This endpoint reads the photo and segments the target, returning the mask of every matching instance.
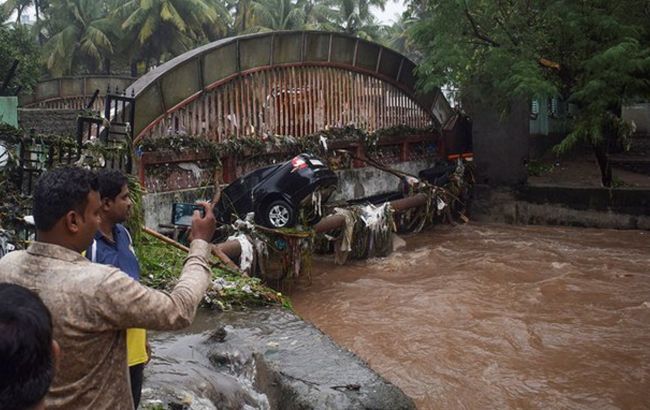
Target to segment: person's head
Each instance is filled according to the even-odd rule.
[[[0,410],[18,410],[38,408],[42,403],[53,379],[59,352],[58,345],[53,340],[52,319],[49,311],[37,294],[23,287],[14,284],[0,283]]]
[[[102,205],[102,218],[104,218],[112,224],[125,222],[128,217],[132,204],[129,196],[128,181],[127,177],[120,170],[105,169],[97,173],[99,189]]]
[[[75,167],[53,169],[43,174],[36,183],[33,199],[33,214],[39,241],[54,243],[79,252],[83,251],[92,243],[93,237],[99,226],[99,214],[101,206],[97,178],[93,171]]]

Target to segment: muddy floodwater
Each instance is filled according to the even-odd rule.
[[[292,298],[298,313],[368,362],[372,368],[397,385],[423,409],[486,408],[650,408],[650,232],[568,228],[469,224],[455,227],[440,227],[405,239],[408,245],[386,258],[350,262],[342,267],[334,265],[330,256],[315,260],[311,284],[294,287]]]

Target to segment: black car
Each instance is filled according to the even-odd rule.
[[[289,161],[257,169],[231,183],[222,192],[221,197],[215,208],[215,214],[218,220],[223,223],[232,223],[237,217],[242,219],[250,212],[254,212],[256,223],[273,228],[281,228],[294,226],[297,222],[298,212],[301,206],[306,204],[311,198],[312,193],[319,189],[322,194],[322,202],[326,201],[337,185],[337,176],[327,166],[323,161],[310,154],[300,154]],[[312,219],[310,223],[315,223],[316,219]]]

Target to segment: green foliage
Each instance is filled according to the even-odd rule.
[[[212,269],[212,278],[213,282],[204,299],[204,304],[224,310],[230,309],[236,306],[254,306],[276,304],[290,308],[291,304],[289,300],[279,293],[263,285],[260,279],[244,276],[222,265],[215,265]],[[176,283],[182,269],[186,253],[149,237],[142,237],[141,241],[136,244],[136,251],[141,267],[141,283],[162,290],[171,290]]]
[[[28,4],[37,7],[37,23],[34,28],[34,35],[42,45],[42,62],[50,75],[55,76],[88,73],[110,72],[113,64],[123,71],[126,63],[130,65],[132,75],[137,75],[137,71],[159,64],[200,45],[229,36],[269,30],[315,30],[338,31],[377,41],[387,34],[370,12],[370,6],[383,7],[386,0],[154,0],[7,0],[2,9],[21,13]]]
[[[22,229],[24,225],[22,221],[23,214],[23,210],[30,205],[31,201],[28,197],[21,195],[21,188],[18,183],[19,179],[19,162],[17,150],[17,144],[20,140],[22,135],[21,131],[5,123],[0,123],[0,144],[2,145],[4,152],[0,157],[0,161],[6,164],[0,170],[0,196],[4,199],[0,204],[0,230],[1,236],[9,240],[9,242],[20,248],[24,247],[23,238],[19,237],[18,232]],[[0,246],[0,254],[3,254],[4,248]]]
[[[504,110],[512,100],[536,97],[560,97],[574,106],[576,114],[574,130],[557,150],[565,151],[579,141],[588,141],[603,152],[604,158],[609,147],[626,134],[619,123],[622,104],[627,100],[650,97],[650,2],[646,0],[627,0],[578,2],[567,0],[547,0],[496,2],[488,0],[431,0],[425,3],[411,2],[411,13],[420,20],[412,26],[411,35],[421,50],[423,58],[418,69],[422,86],[428,88],[451,85],[473,95],[476,91]],[[607,166],[603,159],[601,166]]]
[[[26,191],[26,187],[23,183],[20,161],[20,148],[21,144],[28,150],[36,161],[30,165],[33,169],[42,171],[62,165],[74,165],[89,168],[103,168],[108,160],[124,158],[128,151],[125,145],[107,146],[100,144],[85,144],[81,150],[81,155],[77,158],[77,145],[76,138],[68,135],[52,135],[34,134],[26,135],[23,130],[14,128],[2,122],[0,126],[0,144],[5,149],[0,160],[7,163],[0,169],[0,197],[5,198],[0,205],[0,229],[6,229],[11,235],[11,243],[20,248],[25,246],[25,236],[19,237],[18,233],[25,230],[26,226],[23,220],[24,216],[29,214],[32,204],[31,193]],[[131,192],[140,196],[141,192],[134,186]],[[136,202],[134,207],[136,211],[138,207]],[[136,235],[140,232],[134,229]]]
[[[385,0],[336,0],[323,3],[331,8],[326,14],[321,11],[323,18],[319,21],[318,28],[323,30],[330,31],[342,32],[362,38],[370,40],[378,40],[380,37],[381,27],[370,12],[370,6],[376,6],[383,9],[386,2]]]
[[[380,35],[378,41],[385,46],[393,49],[406,56],[413,61],[417,63],[422,57],[410,33],[416,20],[407,13],[407,14],[400,17],[400,19],[390,26],[385,26],[380,28]]]
[[[23,92],[29,92],[38,80],[39,72],[38,50],[32,40],[28,29],[18,25],[12,27],[0,25],[0,87],[7,76],[15,60],[19,61],[15,75],[8,85],[4,93],[6,95],[16,95],[19,90]]]
[[[483,91],[496,93],[495,97],[530,97],[535,95],[550,96],[560,95],[573,100],[610,99],[609,94],[619,99],[648,87],[647,76],[637,76],[648,71],[647,23],[629,10],[639,11],[649,17],[647,1],[626,0],[580,3],[564,0],[497,2],[482,0],[462,1],[428,1],[425,7],[413,13],[422,18],[413,27],[412,36],[424,53],[420,70],[423,84],[428,87],[451,84],[457,86],[479,85]]]
[[[94,73],[105,68],[105,61],[114,54],[114,43],[117,37],[114,26],[108,16],[108,11],[106,3],[95,0],[57,0],[52,2],[47,23],[47,31],[50,35],[43,48],[43,60],[48,71],[54,76],[70,75],[87,72]]]
[[[553,168],[553,164],[545,163],[540,161],[534,160],[529,161],[526,166],[527,167],[528,175],[531,176],[541,176],[552,172]]]
[[[0,5],[0,22],[3,22],[8,19],[10,15],[14,12],[16,12],[16,24],[20,24],[21,17],[26,9],[33,3],[32,0],[8,0]]]
[[[341,128],[330,128],[301,138],[277,135],[269,137],[257,136],[242,138],[230,138],[218,143],[199,137],[177,134],[161,138],[155,138],[144,139],[140,144],[137,149],[143,152],[168,151],[181,152],[193,151],[198,152],[208,152],[213,160],[218,163],[220,158],[227,156],[251,156],[276,152],[283,154],[295,154],[306,152],[318,155],[324,153],[323,138],[328,143],[336,141],[361,142],[368,152],[373,152],[377,148],[377,144],[380,139],[431,132],[429,128],[420,129],[402,125],[380,129],[370,133],[356,127],[348,126]]]
[[[142,236],[142,227],[144,224],[144,212],[143,195],[145,191],[136,177],[132,175],[128,175],[128,179],[129,197],[132,203],[131,212],[126,224],[128,229],[131,234],[134,243],[140,243]]]
[[[306,18],[305,9],[299,6],[295,0],[257,0],[251,2],[252,21],[253,25],[251,31],[293,30],[300,29],[304,26]]]
[[[593,107],[589,107],[579,114],[574,122],[572,131],[557,145],[553,149],[556,154],[564,154],[568,152],[580,142],[587,142],[593,146],[597,146],[608,143],[617,143],[624,147],[628,147],[633,130],[632,125],[619,117],[608,111],[599,111]]]
[[[148,61],[152,59],[158,63],[165,57],[172,57],[193,48],[204,39],[226,32],[229,19],[225,6],[221,3],[208,0],[130,0],[122,3],[114,13],[120,24],[120,29],[124,31],[124,41],[125,49],[133,58]]]

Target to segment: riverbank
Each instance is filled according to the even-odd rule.
[[[650,229],[650,175],[643,172],[645,168],[634,167],[628,168],[625,159],[634,158],[648,162],[650,150],[650,138],[634,138],[632,145],[632,151],[612,156],[613,188],[602,188],[600,171],[592,150],[587,147],[576,147],[570,152],[558,157],[550,150],[540,158],[529,162],[527,183],[519,186],[505,187],[494,187],[486,185],[475,186],[470,218],[475,221],[527,225],[552,225],[616,229]]]
[[[182,332],[152,332],[153,359],[146,368],[142,409],[184,408],[189,409],[376,409],[415,409],[413,402],[398,388],[373,371],[356,355],[334,343],[330,337],[285,309],[269,307],[247,310],[220,312],[201,309],[193,325]]]
[[[552,225],[615,229],[637,229],[650,230],[650,188],[619,188],[611,189],[591,187],[540,185],[527,185],[519,187],[503,187],[495,188],[482,185],[476,185],[471,208],[471,219],[478,222],[489,223],[504,223],[522,225]]]

